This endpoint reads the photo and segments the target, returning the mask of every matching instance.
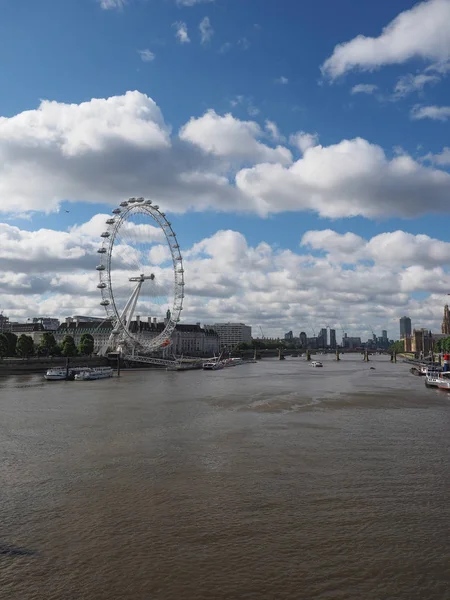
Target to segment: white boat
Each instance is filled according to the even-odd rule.
[[[443,372],[434,368],[429,368],[425,376],[425,387],[436,387],[445,390],[450,391],[450,372]]]
[[[239,358],[230,358],[223,361],[222,362],[225,368],[226,367],[232,367],[240,365],[245,364],[243,359]]]
[[[224,364],[222,362],[214,361],[208,361],[210,362],[205,362],[203,365],[203,370],[220,370],[224,368]]]
[[[113,369],[110,367],[93,367],[95,368],[90,368],[82,370],[82,371],[75,375],[74,379],[77,381],[95,380],[109,378],[113,376]]]
[[[199,361],[191,362],[175,362],[174,360],[174,364],[166,367],[166,371],[188,371],[200,369],[202,368],[202,363],[198,362]]]
[[[44,377],[48,381],[58,381],[69,379],[73,379],[75,375],[89,368],[87,367],[70,367],[67,373],[66,367],[57,367],[48,369]]]
[[[311,364],[312,367],[323,367],[323,364],[319,361],[312,361]]]

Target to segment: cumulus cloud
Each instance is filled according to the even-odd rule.
[[[175,27],[176,31],[175,35],[178,40],[180,44],[190,43],[191,40],[190,40],[186,23],[181,21],[176,22],[172,25]]]
[[[433,105],[429,106],[422,106],[418,105],[412,108],[410,115],[412,119],[416,120],[427,119],[442,121],[447,121],[450,117],[450,106],[437,106]]]
[[[429,153],[423,157],[423,160],[429,161],[437,165],[444,166],[450,165],[450,147],[444,147],[440,153],[436,154]]]
[[[292,146],[296,147],[303,153],[308,149],[317,145],[318,143],[318,137],[319,137],[317,133],[309,133],[302,131],[290,135],[289,141]]]
[[[414,216],[424,213],[424,197],[428,200],[427,211],[448,211],[447,200],[450,184],[450,175],[442,171],[426,168],[406,154],[388,159],[381,148],[360,138],[345,140],[329,147],[317,146],[306,150],[303,158],[286,167],[279,164],[261,164],[239,171],[236,176],[237,187],[254,200],[262,213],[274,211],[273,198],[277,199],[278,210],[310,210],[327,217],[335,218],[361,215],[370,218],[383,217],[387,215]]]
[[[323,74],[333,80],[354,69],[365,70],[373,70],[384,65],[403,63],[414,57],[442,62],[450,58],[450,29],[447,25],[450,21],[450,0],[429,0],[420,3],[412,8],[401,13],[390,23],[383,30],[379,37],[368,37],[360,35],[348,42],[339,44],[335,47],[332,55],[326,60],[321,69]]]
[[[291,153],[287,149],[280,146],[274,149],[258,141],[258,138],[263,137],[262,129],[253,121],[241,121],[234,118],[230,113],[223,116],[218,115],[214,110],[210,110],[204,116],[197,119],[193,118],[180,130],[180,138],[197,146],[206,152],[225,159],[243,161],[248,160],[254,162],[279,162],[283,164],[289,164],[292,159]]]
[[[331,262],[354,263],[371,261],[373,265],[380,265],[396,269],[417,266],[425,268],[450,267],[450,243],[446,242],[421,234],[415,235],[399,230],[392,232],[385,232],[367,240],[351,232],[342,234],[329,229],[308,231],[304,234],[300,244],[314,250],[322,251]]]
[[[214,30],[211,25],[209,17],[204,17],[200,23],[199,28],[201,36],[201,44],[207,44],[212,38],[214,34]]]
[[[345,323],[349,333],[360,334],[366,322],[379,329],[387,327],[392,338],[397,333],[399,316],[406,313],[415,318],[414,325],[438,328],[442,310],[443,297],[450,285],[450,243],[425,236],[396,231],[365,239],[351,232],[341,233],[330,230],[304,232],[299,252],[271,246],[263,241],[251,246],[241,232],[230,230],[219,231],[184,250],[186,287],[184,322],[244,321],[256,327],[260,324],[268,335],[279,335],[290,329],[310,331],[309,322],[319,326],[328,324],[338,329]],[[64,317],[75,314],[102,315],[95,266],[98,259],[96,251],[106,215],[96,215],[89,222],[79,224],[66,232],[50,230],[27,231],[8,225],[0,227],[0,258],[2,265],[0,276],[0,304],[4,312],[12,318],[25,318],[42,314]],[[158,279],[170,283],[171,269],[164,266],[170,256],[164,241],[156,239],[150,253]],[[123,281],[116,289],[119,298],[126,298],[129,291],[128,272],[124,264]],[[154,307],[143,301],[137,308],[141,315],[150,315]],[[428,294],[421,302],[414,298],[417,293]]]
[[[280,76],[279,78],[275,79],[275,83],[283,85],[287,85],[289,83],[289,79],[288,78],[284,76]]]
[[[96,99],[76,105],[45,101],[36,109],[0,119],[0,212],[22,214],[32,211],[53,211],[64,201],[100,202],[114,204],[129,196],[148,196],[169,211],[205,210],[242,211],[265,215],[286,211],[313,211],[322,216],[341,217],[360,215],[370,218],[419,215],[425,212],[449,212],[450,175],[446,172],[414,160],[402,151],[392,158],[386,156],[382,148],[363,139],[343,140],[329,146],[318,145],[317,134],[301,131],[290,136],[288,141],[302,153],[302,158],[294,160],[274,122],[268,121],[264,129],[253,120],[240,120],[229,113],[222,115],[212,110],[190,120],[176,133],[167,125],[159,108],[151,98],[136,91],[105,99]],[[248,109],[251,102],[240,97],[235,101]]]

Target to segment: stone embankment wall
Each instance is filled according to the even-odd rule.
[[[40,373],[44,374],[49,368],[58,367],[65,367],[66,363],[66,358],[54,357],[53,358],[41,357],[42,358],[18,359],[20,358],[4,359],[0,360],[0,377],[10,375],[32,373]],[[100,366],[109,366],[108,359],[100,357],[75,357],[70,359],[70,366],[87,366],[91,367]]]

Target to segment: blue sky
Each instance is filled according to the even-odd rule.
[[[233,194],[236,174],[248,168],[253,177],[237,190],[253,200],[242,210],[233,210],[234,202],[242,206],[242,198],[196,203],[194,190],[183,199],[183,187],[163,195],[183,249],[214,235],[220,230],[231,230],[242,234],[250,248],[266,241],[276,253],[285,249],[298,255],[327,256],[332,269],[344,235],[349,232],[367,240],[388,232],[403,231],[422,255],[415,252],[401,259],[399,269],[448,267],[437,260],[431,243],[449,243],[445,197],[450,160],[437,158],[448,143],[448,127],[450,34],[443,32],[440,46],[429,38],[438,37],[449,6],[449,0],[361,2],[357,0],[319,0],[312,2],[293,0],[222,0],[193,2],[191,7],[175,0],[63,0],[43,0],[39,2],[0,0],[0,52],[4,87],[0,99],[0,114],[19,130],[27,119],[20,113],[37,110],[43,99],[58,106],[91,104],[92,99],[120,98],[137,89],[136,105],[150,97],[161,111],[166,133],[198,148],[214,164],[213,172],[227,177]],[[37,191],[19,189],[14,207],[7,187],[0,195],[4,223],[26,233],[45,228],[65,232],[112,208],[103,182],[114,170],[109,148],[99,160],[106,170],[84,176],[86,166],[75,165],[78,181],[65,186],[64,169],[74,164],[72,151],[59,157],[52,172],[53,187],[44,185],[29,173],[42,158],[30,158],[30,148],[36,149],[49,132],[61,132],[69,120],[47,107],[43,119],[32,117],[26,128],[33,141],[26,141],[12,153],[9,129],[2,132],[18,181],[32,180]],[[428,326],[437,327],[445,281],[436,289],[407,287],[384,315],[367,315],[374,293],[370,290],[355,311],[354,323],[367,319],[392,328],[397,313],[409,311]],[[295,189],[285,191],[289,181],[274,183],[272,171],[257,166],[267,161],[287,170],[310,153],[317,156],[305,172],[297,195],[310,195],[297,205]],[[238,136],[230,152],[227,123],[219,120],[230,112],[235,126],[250,122],[260,129],[251,133],[263,145],[242,155]],[[338,236],[331,246],[300,244],[306,232],[329,230]],[[315,148],[343,150],[342,141],[362,138],[364,145],[349,144],[350,159],[343,165]],[[292,315],[276,321],[275,327],[297,328],[305,318],[292,301]],[[156,194],[150,175],[139,190],[124,185],[120,191],[128,195]],[[76,144],[95,144],[88,123],[76,133]],[[314,143],[300,148],[291,137],[297,133],[316,135]],[[398,160],[405,166],[387,175],[379,163]],[[194,303],[188,315],[208,317],[216,303],[207,310]],[[430,293],[432,308],[425,314],[415,301]],[[376,40],[374,50],[358,46],[358,35]],[[24,310],[11,304],[6,283],[3,304],[20,316]],[[323,306],[328,323],[340,310]],[[321,187],[335,164],[337,169],[325,190]],[[104,118],[107,128],[124,107]],[[338,171],[356,168],[341,183]],[[353,256],[350,262],[355,270],[365,257]],[[207,124],[204,117],[211,109],[218,118]],[[360,180],[359,157],[366,166],[364,178]],[[49,166],[50,157],[38,170],[42,177]],[[128,140],[121,151],[124,158],[133,142]],[[402,29],[405,18],[410,25],[409,37]],[[176,34],[185,27],[189,42]],[[179,131],[193,120],[193,124],[184,136]],[[312,172],[321,191],[313,192]],[[429,18],[432,26],[428,31],[420,26]],[[238,318],[239,313],[228,309],[223,313]],[[424,233],[432,242],[416,241]],[[384,27],[394,31],[381,38]],[[285,148],[274,159],[275,147]],[[324,195],[315,207],[315,194]],[[200,26],[202,21],[205,38],[202,44]],[[217,150],[218,145],[227,143],[227,150]],[[405,174],[414,162],[413,174]],[[375,268],[378,255],[371,256]],[[81,123],[81,111],[74,122]],[[252,320],[251,312],[241,316]]]

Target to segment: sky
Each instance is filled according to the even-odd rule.
[[[185,260],[186,287],[182,322],[238,321],[252,325],[254,335],[281,336],[289,330],[311,334],[325,326],[366,338],[386,328],[391,339],[398,339],[400,316],[410,315],[414,326],[438,331],[450,286],[450,237],[448,231],[450,207],[450,0],[362,2],[358,0],[39,0],[0,0],[0,51],[3,82],[0,109],[0,312],[18,321],[36,316],[102,315],[96,267],[104,223],[116,205],[131,196],[143,196],[160,205],[172,223]]]

